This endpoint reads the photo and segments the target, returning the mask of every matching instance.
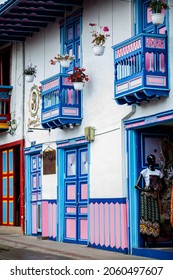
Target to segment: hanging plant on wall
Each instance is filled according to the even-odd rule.
[[[163,24],[165,15],[163,12],[164,11],[168,9],[169,9],[169,8],[168,4],[160,0],[153,0],[151,1],[149,6],[152,11],[152,20],[153,24],[157,25],[162,24]]]
[[[34,78],[35,77],[36,77],[37,70],[37,66],[35,65],[36,66],[32,66],[32,63],[29,63],[26,68],[25,68],[23,73],[25,76],[27,82],[33,82]]]
[[[106,32],[109,32],[109,28],[106,26],[103,27],[99,26],[98,26],[94,23],[89,23],[89,25],[92,29],[91,32],[93,40],[92,39],[93,46],[93,50],[95,55],[100,56],[104,54],[105,46],[103,46],[105,43],[107,39],[110,35]]]
[[[74,57],[76,56],[67,54],[63,55],[57,54],[58,55],[53,58],[55,59],[51,59],[50,62],[51,65],[55,65],[58,61],[60,63],[62,67],[67,68],[69,67],[71,62],[76,58]]]
[[[68,80],[72,82],[75,90],[83,90],[83,89],[85,82],[89,81],[88,75],[85,74],[86,69],[84,68],[75,67],[74,69],[74,73],[70,74],[70,77],[68,77]]]

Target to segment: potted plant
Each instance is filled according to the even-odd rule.
[[[102,26],[98,27],[97,26],[95,23],[90,23],[89,26],[91,26],[92,29],[91,32],[93,38],[92,42],[93,44],[93,48],[94,54],[98,56],[103,55],[105,48],[105,46],[102,46],[105,44],[107,37],[111,36],[107,33],[109,30],[109,28],[107,26],[101,27]]]
[[[68,80],[72,82],[75,90],[83,90],[84,85],[85,81],[88,81],[89,80],[88,75],[87,75],[84,73],[86,69],[84,68],[74,67],[74,73],[70,74],[70,77],[68,77]]]
[[[35,77],[36,77],[37,70],[37,66],[35,65],[36,66],[32,66],[32,63],[29,63],[26,68],[25,68],[23,73],[25,76],[27,82],[33,82],[34,78]]]
[[[149,6],[152,11],[152,20],[153,24],[157,25],[162,24],[163,24],[165,14],[161,12],[167,10],[168,8],[169,10],[169,8],[168,4],[164,2],[161,0],[153,0],[151,1]]]
[[[74,57],[76,56],[67,54],[63,55],[57,54],[58,55],[53,58],[55,59],[51,59],[50,62],[51,65],[55,65],[58,61],[60,63],[62,67],[67,68],[69,67],[71,62],[76,58]]]

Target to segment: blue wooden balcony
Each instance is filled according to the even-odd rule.
[[[114,96],[117,103],[121,105],[126,104],[130,105],[133,104],[139,104],[143,101],[150,101],[153,97],[169,96],[168,75],[168,54],[167,35],[157,34],[140,34],[112,47],[114,51],[114,65],[115,69],[114,86]]]
[[[8,86],[0,85],[0,132],[1,132],[5,131],[9,129],[9,122],[11,118],[10,111],[10,103],[11,95],[10,93],[13,88],[12,86]]]
[[[71,83],[68,79],[69,75],[60,73],[56,75],[45,80],[41,82],[42,86],[42,120],[41,120],[43,128],[55,128],[60,127],[58,128],[71,127],[78,125],[80,125],[82,120],[81,113],[81,91],[76,91]]]

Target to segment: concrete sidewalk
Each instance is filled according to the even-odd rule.
[[[37,252],[48,253],[54,255],[64,256],[76,260],[85,260],[83,259],[92,260],[148,260],[146,258],[135,256],[128,255],[120,253],[92,248],[88,247],[84,245],[78,245],[69,243],[59,242],[47,240],[38,239],[37,237],[29,236],[22,235],[18,233],[12,233],[2,232],[0,228],[0,248],[4,247],[4,246],[16,248],[20,249],[24,248],[26,250],[31,250]]]

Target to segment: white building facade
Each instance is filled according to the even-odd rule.
[[[1,163],[1,200],[0,223],[4,226],[21,226],[25,235],[32,235],[56,241],[84,244],[93,247],[124,253],[172,259],[171,252],[159,250],[159,254],[152,248],[144,249],[144,240],[139,231],[140,202],[139,193],[134,187],[141,169],[145,168],[147,155],[154,153],[158,167],[163,163],[168,192],[163,194],[161,199],[163,203],[162,213],[164,217],[161,234],[156,241],[156,247],[172,247],[173,226],[171,202],[173,198],[172,192],[172,177],[168,175],[168,169],[171,170],[171,156],[163,154],[163,140],[167,140],[169,150],[168,154],[171,155],[173,114],[172,103],[172,47],[171,40],[173,32],[171,24],[173,1],[168,1],[170,9],[166,10],[164,22],[155,26],[151,21],[150,1],[129,1],[117,0],[79,1],[62,1],[58,0],[48,1],[9,1],[1,5],[2,28],[0,26],[1,54],[1,106],[5,108],[1,115],[0,153]],[[90,23],[94,23],[98,26],[108,26],[110,36],[106,38],[104,54],[98,56],[93,53],[92,35]],[[82,91],[75,91],[68,78],[74,67],[83,67],[89,78]],[[49,62],[58,54],[67,53],[76,57],[66,69],[57,62],[54,66]],[[26,82],[23,72],[29,63],[38,68],[33,82]]]

